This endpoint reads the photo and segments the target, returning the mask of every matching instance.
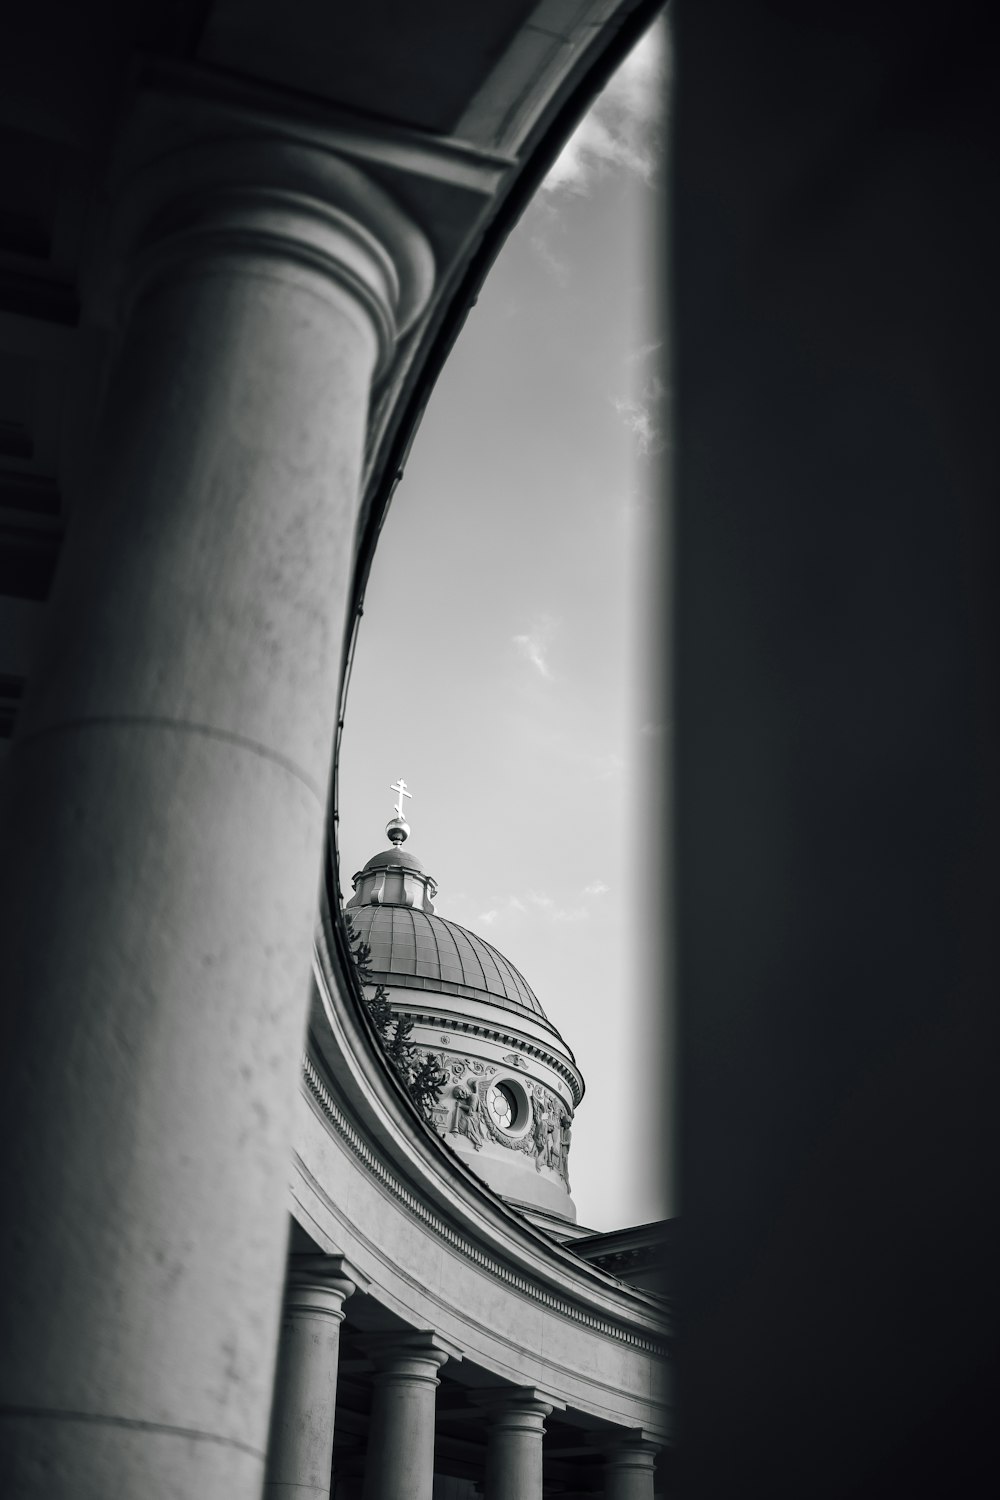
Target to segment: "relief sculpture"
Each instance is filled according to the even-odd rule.
[[[514,1133],[502,1130],[492,1118],[487,1107],[486,1094],[492,1076],[498,1069],[475,1059],[455,1059],[442,1056],[440,1060],[444,1072],[450,1068],[452,1087],[445,1092],[433,1114],[433,1121],[442,1134],[456,1133],[465,1137],[477,1152],[489,1140],[532,1158],[537,1172],[544,1167],[560,1175],[569,1189],[568,1160],[571,1138],[572,1118],[561,1100],[533,1081],[527,1084],[526,1091],[531,1109],[531,1120],[526,1131]]]
[[[533,1093],[531,1097],[532,1119],[532,1139],[535,1155],[535,1171],[540,1171],[546,1144],[546,1112],[543,1102],[537,1093]]]
[[[551,1105],[546,1114],[545,1165],[552,1170],[558,1170],[560,1157],[559,1136],[558,1123]]]
[[[572,1123],[571,1118],[566,1110],[560,1110],[560,1153],[559,1170],[566,1183],[567,1190],[570,1190],[570,1185],[568,1171],[568,1159],[570,1147]]]
[[[481,1149],[484,1136],[481,1110],[482,1102],[476,1080],[471,1078],[465,1085],[459,1084],[454,1087],[452,1092],[457,1104],[454,1129],[460,1134],[465,1136],[476,1150]]]

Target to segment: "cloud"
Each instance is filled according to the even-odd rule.
[[[552,674],[548,661],[548,652],[551,640],[555,630],[555,623],[550,616],[541,616],[533,623],[528,632],[512,636],[512,642],[545,680],[552,680]]]
[[[491,926],[508,918],[514,914],[524,914],[527,909],[523,901],[517,895],[508,895],[487,910],[477,916],[476,921],[487,926]]]
[[[586,921],[591,914],[585,907],[569,907],[560,905],[555,899],[543,892],[529,890],[521,897],[511,893],[489,909],[479,914],[477,921],[489,927],[517,915],[529,915],[551,923],[568,924]]]
[[[665,25],[661,22],[653,25],[626,58],[565,145],[542,184],[543,192],[585,195],[595,180],[610,170],[625,170],[652,184],[662,160],[665,129],[665,91],[668,75],[667,35]]]
[[[630,397],[612,397],[612,404],[626,427],[634,436],[640,455],[649,456],[659,454],[667,446],[663,431],[663,411],[667,388],[656,374],[643,387],[638,398]]]
[[[615,398],[613,402],[614,407],[626,427],[636,439],[640,453],[646,455],[660,451],[662,447],[652,414],[642,403],[629,398]]]
[[[598,879],[584,887],[584,894],[590,896],[599,896],[609,893],[610,887],[602,881]]]
[[[549,920],[556,922],[575,922],[586,920],[590,914],[583,908],[565,908],[558,906],[554,899],[545,894],[532,891],[528,891],[527,899],[537,912]]]
[[[513,636],[513,643],[518,646],[522,653],[538,671],[543,678],[551,679],[551,672],[546,661],[542,644],[538,637],[528,634]]]
[[[643,362],[663,347],[663,339],[641,345],[624,357],[627,364],[635,364]]]
[[[571,268],[568,260],[558,254],[546,237],[548,231],[552,226],[541,219],[539,229],[529,235],[530,244],[542,262],[551,273],[558,285],[567,286]]]

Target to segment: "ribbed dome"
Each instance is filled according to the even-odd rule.
[[[348,913],[357,936],[371,948],[369,967],[376,979],[402,987],[433,990],[483,1000],[514,1012],[526,1012],[555,1031],[523,976],[494,947],[456,923],[408,906],[350,906]]]

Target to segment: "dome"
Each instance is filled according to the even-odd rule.
[[[408,1020],[407,1038],[419,1059],[434,1058],[440,1079],[425,1119],[491,1188],[520,1209],[531,1208],[568,1223],[576,1222],[567,1171],[572,1121],[585,1087],[572,1053],[523,976],[492,944],[433,910],[438,885],[415,856],[403,853],[399,846],[410,832],[401,819],[403,791],[386,833],[395,846],[378,852],[353,878],[354,893],[344,906],[355,954],[364,946],[365,985],[383,986],[391,1012]]]
[[[511,1012],[528,1014],[558,1034],[546,1016],[538,999],[519,971],[493,946],[453,921],[418,909],[394,905],[367,905],[350,908],[351,921],[357,936],[371,948],[370,969],[376,978],[403,988],[434,990],[486,1001]]]

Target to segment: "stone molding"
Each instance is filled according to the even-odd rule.
[[[191,263],[201,266],[213,260],[267,262],[311,275],[317,286],[339,289],[364,309],[375,331],[377,346],[375,376],[384,373],[398,341],[426,309],[434,287],[434,256],[425,236],[385,191],[355,166],[321,148],[263,134],[236,136],[221,109],[216,138],[182,144],[138,164],[119,188],[120,197],[112,228],[118,284],[106,289],[107,302],[136,300],[160,275]]]
[[[328,1123],[366,1170],[417,1219],[452,1248],[480,1267],[487,1274],[562,1316],[606,1336],[664,1360],[670,1357],[666,1341],[618,1324],[556,1294],[541,1283],[505,1264],[457,1231],[410,1190],[373,1149],[349,1120],[328,1089],[312,1059],[306,1054],[303,1058],[303,1080],[306,1091]]]
[[[453,1032],[460,1036],[480,1037],[503,1046],[515,1048],[517,1052],[536,1059],[550,1068],[566,1082],[572,1093],[574,1108],[581,1102],[584,1092],[581,1075],[554,1051],[535,1044],[525,1042],[523,1038],[482,1022],[461,1021],[426,1010],[417,1010],[397,999],[393,1004],[395,1009],[403,1011],[414,1023]],[[399,987],[399,975],[379,976],[373,972],[373,979],[389,988]],[[435,1050],[431,1045],[420,1043],[430,1051]],[[522,1066],[515,1062],[514,1067]]]

